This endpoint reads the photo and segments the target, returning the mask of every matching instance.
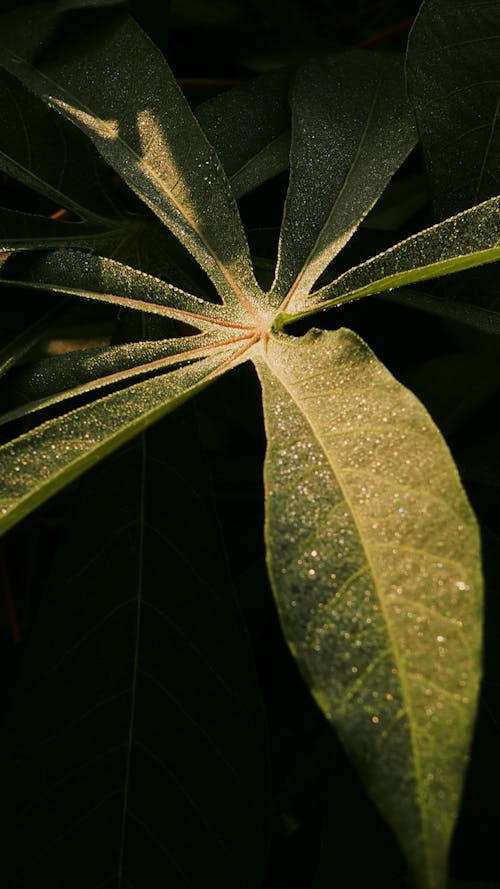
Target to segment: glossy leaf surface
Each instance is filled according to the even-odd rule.
[[[422,5],[410,35],[407,54],[407,76],[409,95],[416,114],[420,138],[426,161],[437,217],[443,218],[496,195],[500,192],[500,8],[496,0],[472,0],[466,4],[458,4],[452,0],[427,0]]]
[[[291,92],[292,130],[290,181],[281,231],[276,277],[272,290],[273,305],[305,296],[328,264],[346,243],[415,144],[416,138],[412,115],[405,96],[402,61],[397,57],[355,52],[324,57],[310,62],[298,72]]]
[[[19,685],[14,708],[4,723],[2,750],[2,805],[10,811],[9,825],[4,825],[4,886],[101,887],[159,886],[258,889],[267,851],[267,750],[251,651],[231,586],[221,536],[209,495],[207,469],[197,446],[194,422],[181,410],[173,423],[164,421],[88,474],[80,489],[26,655],[29,665]]]
[[[445,888],[447,853],[457,812],[474,717],[480,670],[481,626],[481,575],[477,527],[445,443],[422,405],[390,375],[356,334],[341,330],[329,333],[311,331],[305,338],[272,337],[259,364],[268,439],[265,473],[267,500],[266,536],[270,572],[286,638],[319,705],[334,724],[369,791],[397,834],[419,888]]]

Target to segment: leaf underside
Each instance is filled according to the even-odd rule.
[[[369,791],[397,835],[420,888],[444,889],[448,848],[457,812],[474,716],[480,669],[481,619],[481,578],[477,527],[445,443],[422,405],[390,375],[356,334],[341,330],[328,333],[312,331],[301,340],[281,336],[270,339],[266,356],[258,360],[269,446],[264,467],[267,501],[266,535],[269,568],[286,638],[319,705],[335,727],[363,777]]]

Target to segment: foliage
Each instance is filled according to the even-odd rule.
[[[253,363],[261,386],[267,446],[264,469],[266,561],[284,637],[321,712],[332,723],[369,796],[392,828],[406,860],[408,878],[420,889],[444,889],[477,708],[482,657],[482,583],[478,526],[445,440],[424,405],[392,375],[367,344],[326,310],[378,294],[373,317],[398,301],[497,335],[498,319],[493,294],[500,249],[497,107],[491,83],[483,81],[474,41],[496,65],[490,28],[500,28],[498,8],[480,1],[469,4],[467,18],[447,0],[426,0],[415,22],[405,59],[395,52],[330,50],[212,97],[193,112],[159,49],[119,3],[36,4],[2,16],[0,101],[6,123],[0,135],[0,167],[37,195],[38,204],[0,210],[1,251],[6,324],[1,346],[3,420],[14,431],[1,448],[1,529],[7,531],[64,488],[75,496],[4,728],[4,806],[12,824],[4,864],[8,886],[259,886],[282,885],[271,869],[305,817],[298,802],[270,804],[268,734],[286,763],[286,732],[265,713],[249,637],[261,596],[238,603],[215,514],[200,436],[217,452],[218,388],[236,396],[230,411],[248,448],[260,452],[246,368]],[[241,214],[287,180],[277,251],[264,218],[255,232]],[[62,326],[95,320],[99,334],[93,344],[48,356],[36,352]],[[335,751],[317,711],[306,700],[287,731],[300,736],[310,723],[315,743]],[[408,175],[420,137],[438,222],[422,215],[422,176]],[[313,885],[333,885],[336,872],[328,850]],[[448,145],[472,139],[467,171]],[[475,97],[472,121],[456,105],[469,90]],[[402,880],[395,852],[393,874],[387,871],[386,886]],[[461,280],[474,282],[475,294],[453,288]],[[306,328],[310,315],[325,328]]]

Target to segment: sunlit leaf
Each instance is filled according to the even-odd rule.
[[[154,313],[185,322],[203,330],[225,326],[237,329],[243,326],[237,307],[223,307],[186,293],[157,278],[112,260],[77,251],[59,250],[46,255],[12,256],[0,268],[0,284],[12,284],[52,290],[142,311]]]
[[[500,6],[495,0],[471,0],[466,4],[458,4],[452,0],[424,0],[409,37],[407,56],[407,77],[409,96],[415,110],[421,143],[426,161],[437,218],[445,217],[497,195],[500,190]]]
[[[153,885],[259,889],[267,851],[267,764],[266,737],[251,651],[232,588],[221,536],[210,498],[207,467],[196,445],[195,425],[183,410],[174,422],[161,423],[88,475],[79,491],[26,654],[30,667],[18,687],[15,704],[4,723],[1,772],[2,804],[10,812],[9,823],[3,825],[3,877],[7,886],[75,885],[128,887]]]
[[[27,368],[23,367],[9,376],[0,390],[0,401],[5,390],[4,408],[13,404],[19,405],[0,415],[0,425],[60,402],[111,385],[124,384],[133,377],[149,375],[166,370],[170,366],[184,364],[225,349],[236,341],[211,334],[202,334],[198,336],[180,337],[173,339],[80,350],[44,359]]]
[[[323,57],[306,64],[298,73],[291,92],[292,130],[290,182],[284,213],[275,282],[271,291],[274,305],[306,295],[330,261],[346,243],[415,144],[416,138],[412,115],[405,96],[402,62],[398,57],[358,52]]]
[[[291,74],[288,69],[278,69],[249,82],[220,94],[204,102],[195,109],[195,114],[207,137],[216,150],[231,183],[232,190],[236,197],[240,197],[274,176],[288,168],[290,139],[290,113],[287,98]]]
[[[2,21],[0,62],[46,102],[78,126],[93,142],[101,154],[190,251],[212,279],[227,302],[245,302],[250,295],[258,299],[247,243],[232,192],[217,155],[204,136],[162,55],[130,17],[119,11],[99,12],[98,27],[89,12],[81,22],[81,28],[65,32],[63,41],[53,37],[49,3],[6,15]],[[47,41],[44,51],[39,51],[44,35]]]
[[[481,575],[477,527],[446,445],[423,406],[391,376],[357,335],[341,330],[327,333],[313,331],[301,339],[273,335],[257,366],[263,386],[268,446],[265,471],[267,498],[266,535],[269,567],[285,635],[317,701],[335,727],[364,779],[365,785],[397,835],[420,888],[445,888],[447,852],[456,817],[473,724],[480,671],[481,627]]]
[[[319,308],[337,304],[411,283],[448,274],[498,260],[500,256],[500,197],[496,197],[408,238],[381,254],[346,272],[333,282],[307,297],[290,304],[289,309],[299,314],[309,314]],[[308,305],[309,311],[302,311]]]
[[[225,369],[236,349],[233,345],[224,353],[208,357],[188,366],[142,382],[77,409],[61,418],[51,420],[0,448],[0,534],[107,454],[189,398]]]

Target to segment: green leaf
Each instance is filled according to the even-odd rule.
[[[286,638],[319,705],[336,728],[372,796],[395,831],[420,889],[444,889],[449,842],[457,813],[474,718],[480,671],[481,627],[481,574],[477,526],[447,447],[423,406],[387,372],[360,338],[347,330],[325,333],[313,331],[301,339],[273,335],[257,364],[263,387],[268,446],[265,469],[267,500],[266,534],[269,568]]]
[[[110,452],[189,398],[226,369],[236,351],[233,345],[222,353],[202,359],[196,363],[139,383],[70,412],[61,418],[51,420],[0,448],[0,534],[5,531],[33,509]]]
[[[290,183],[284,211],[275,281],[271,293],[275,306],[305,296],[333,257],[340,251],[382,192],[392,176],[415,145],[416,137],[411,111],[405,97],[402,62],[398,57],[359,52],[324,57],[306,64],[298,73],[291,92],[292,130]]]
[[[87,138],[34,96],[9,73],[0,68],[0,112],[2,120],[0,135],[0,169],[29,187],[51,199],[57,206],[70,209],[84,219],[98,221],[114,219],[117,215],[117,208],[104,186],[102,164],[98,154],[92,144]]]
[[[215,329],[222,327],[238,329],[245,327],[236,308],[223,307],[184,292],[160,279],[109,259],[66,249],[55,251],[47,255],[11,256],[0,269],[0,284],[13,284],[34,288],[47,289],[121,306],[139,311],[147,311],[187,323],[201,330]]]
[[[2,306],[2,329],[0,333],[0,376],[4,374],[20,361],[32,347],[44,337],[54,321],[60,314],[65,301],[60,299],[48,305],[42,302],[33,300],[33,294],[16,294],[15,300],[9,301],[6,306]]]
[[[17,211],[4,208],[0,208],[0,251],[5,252],[11,251],[45,249],[65,246],[76,247],[87,247],[95,250],[106,249],[106,245],[113,245],[124,236],[118,222],[113,229],[100,223],[72,222]]]
[[[457,300],[440,293],[435,294],[412,287],[397,289],[393,292],[383,294],[383,299],[392,302],[417,308],[448,320],[457,321],[468,326],[492,335],[500,335],[500,312],[485,307],[468,301]],[[475,298],[473,292],[469,299]]]
[[[298,316],[310,314],[316,310],[419,281],[437,277],[498,260],[500,256],[500,197],[496,197],[420,232],[397,244],[388,250],[347,271],[334,281],[302,300],[296,300],[288,307]],[[283,320],[290,320],[293,315],[289,314]]]
[[[130,17],[118,10],[96,13],[98,20],[89,13],[82,17],[80,30],[67,30],[59,41],[54,32],[49,3],[9,14],[2,19],[0,62],[47,103],[69,119],[91,139],[101,154],[195,257],[229,303],[245,302],[252,297],[258,301],[258,288],[253,275],[248,246],[231,189],[219,160],[204,136],[161,53]]]
[[[10,822],[4,825],[3,874],[5,885],[23,887],[113,886],[119,889],[159,886],[258,889],[266,863],[268,767],[264,721],[249,643],[231,585],[223,543],[210,497],[207,468],[197,447],[195,425],[183,410],[138,438],[88,475],[79,489],[37,623],[30,634],[24,678],[18,686],[13,710],[4,721],[1,776],[3,805]]]
[[[107,386],[125,383],[134,377],[155,374],[175,365],[181,365],[226,349],[234,341],[206,333],[198,336],[178,337],[172,339],[79,350],[44,359],[27,368],[23,366],[9,375],[0,391],[0,398],[5,406],[18,405],[0,415],[0,425],[66,400]]]
[[[290,113],[287,98],[291,74],[288,69],[278,69],[240,86],[220,94],[204,102],[195,109],[195,114],[210,143],[214,146],[230,181],[234,197],[240,197],[289,167]]]
[[[407,54],[407,79],[409,96],[414,108],[438,218],[443,218],[494,196],[500,192],[500,8],[496,0],[471,0],[466,4],[458,4],[452,0],[427,0],[422,5],[410,35]]]

